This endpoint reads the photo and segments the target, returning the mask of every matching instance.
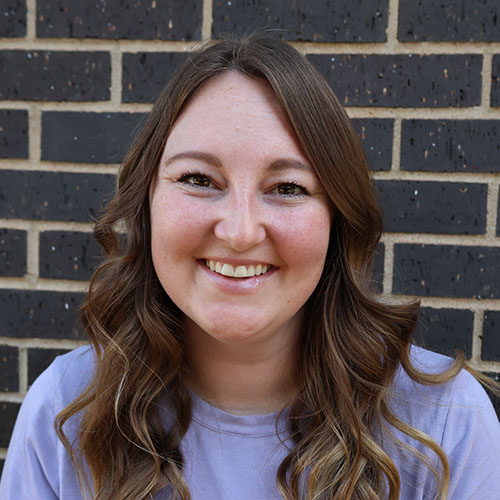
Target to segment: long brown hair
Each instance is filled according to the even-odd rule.
[[[321,281],[304,307],[304,323],[299,348],[301,389],[289,412],[289,427],[296,445],[278,468],[277,481],[284,499],[378,499],[383,495],[392,500],[399,498],[400,484],[398,469],[374,436],[387,423],[432,450],[442,464],[435,477],[442,496],[446,494],[449,467],[444,453],[433,440],[399,420],[388,405],[387,392],[400,365],[414,381],[430,384],[446,381],[455,375],[464,363],[458,360],[444,375],[431,377],[415,370],[410,359],[410,340],[417,320],[418,304],[385,305],[370,291],[371,266],[382,226],[363,149],[349,119],[326,82],[301,54],[284,42],[260,34],[241,39],[227,38],[210,42],[191,54],[162,92],[122,165],[116,194],[95,226],[95,235],[108,256],[91,281],[87,299],[81,310],[81,318],[96,354],[95,375],[84,393],[57,416],[56,428],[95,500],[144,500],[163,487],[171,487],[172,497],[191,498],[182,474],[184,459],[179,446],[191,422],[191,399],[184,378],[184,348],[180,313],[161,287],[152,265],[148,192],[170,130],[187,100],[206,80],[223,71],[237,71],[268,81],[302,148],[328,194],[335,211],[327,257]],[[65,422],[78,415],[79,423],[78,443],[69,443],[64,431]],[[166,400],[175,417],[167,430],[160,409]],[[118,229],[125,229],[125,242],[119,238]],[[84,461],[90,474],[84,474]]]

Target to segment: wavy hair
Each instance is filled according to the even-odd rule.
[[[182,473],[184,460],[179,446],[191,422],[191,401],[184,374],[185,361],[181,314],[161,286],[153,268],[150,239],[149,189],[171,128],[191,95],[207,80],[222,71],[237,71],[268,82],[303,150],[325,188],[335,212],[323,274],[315,291],[304,306],[304,323],[298,346],[300,390],[289,411],[289,428],[295,444],[277,470],[277,482],[284,499],[376,500],[384,496],[392,500],[399,499],[400,477],[397,468],[376,437],[379,429],[395,428],[429,449],[440,465],[434,472],[440,497],[445,498],[449,476],[448,463],[444,452],[432,439],[398,419],[388,404],[388,391],[400,365],[415,382],[432,385],[452,379],[464,364],[460,358],[443,374],[430,376],[416,370],[410,359],[410,344],[418,314],[418,304],[392,305],[381,303],[369,288],[372,264],[382,225],[364,152],[348,117],[325,80],[304,57],[286,43],[259,33],[242,39],[231,37],[208,42],[189,56],[160,95],[124,161],[119,177],[116,194],[95,226],[95,237],[108,255],[91,280],[87,299],[81,309],[81,319],[96,354],[95,374],[86,390],[57,416],[56,429],[75,464],[85,489],[96,500],[134,500],[151,498],[160,488],[169,487],[173,498],[191,499]],[[79,432],[75,443],[70,443],[63,428],[71,418],[78,417]],[[161,408],[166,400],[173,415],[172,426],[166,430]],[[407,447],[432,469],[431,459]],[[118,227],[127,233],[122,242]]]

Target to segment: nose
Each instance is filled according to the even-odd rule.
[[[245,252],[256,246],[264,240],[266,236],[266,232],[258,204],[254,197],[248,194],[242,193],[229,196],[222,208],[222,212],[215,226],[215,236],[224,242],[232,249],[238,252]]]

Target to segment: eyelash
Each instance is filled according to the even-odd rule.
[[[212,184],[213,182],[210,177],[200,171],[196,170],[194,171],[185,171],[181,173],[177,179],[177,182],[188,184],[198,189],[210,189],[212,186],[200,186],[190,182],[187,183],[188,179],[199,176],[205,179]],[[285,186],[294,188],[298,188],[301,192],[298,194],[278,194],[285,198],[294,198],[304,196],[309,196],[310,194],[306,188],[298,182],[294,180],[284,182],[280,182],[274,189],[278,189],[280,187]]]

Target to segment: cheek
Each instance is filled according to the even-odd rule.
[[[331,217],[328,210],[325,209],[321,210],[312,210],[301,214],[295,213],[289,217],[282,217],[279,224],[279,232],[282,251],[286,253],[287,260],[302,269],[320,268],[322,269],[328,248],[331,222]]]
[[[196,247],[206,232],[210,225],[206,211],[201,210],[192,203],[183,203],[181,197],[174,198],[159,197],[153,198],[151,206],[152,241],[153,251],[164,254],[171,253],[185,253]]]

